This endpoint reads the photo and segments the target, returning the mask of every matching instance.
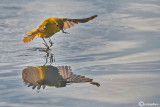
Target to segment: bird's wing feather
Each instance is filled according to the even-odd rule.
[[[73,26],[75,25],[73,24],[84,23],[85,23],[95,18],[96,17],[98,16],[96,15],[92,16],[88,18],[78,19],[69,19],[65,18],[63,19],[64,23],[64,25],[63,29],[67,29]]]

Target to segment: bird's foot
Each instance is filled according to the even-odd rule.
[[[49,47],[53,46],[54,43],[50,40],[49,39],[50,46]]]
[[[44,42],[44,44],[46,47],[46,51],[47,53],[49,49],[50,51],[50,47],[46,44]]]
[[[47,54],[50,49],[49,45],[48,47],[47,45],[46,50]]]

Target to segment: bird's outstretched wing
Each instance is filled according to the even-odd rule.
[[[96,15],[92,16],[88,18],[78,19],[73,19],[63,18],[64,24],[64,25],[63,29],[67,29],[73,26],[75,25],[73,24],[84,23],[85,23],[95,18],[96,17],[98,16]]]

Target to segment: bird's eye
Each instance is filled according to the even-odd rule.
[[[59,26],[57,25],[56,25],[57,27]]]

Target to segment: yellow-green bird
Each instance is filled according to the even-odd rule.
[[[67,29],[71,27],[75,24],[81,23],[85,23],[95,18],[96,17],[98,16],[96,15],[92,16],[88,18],[78,19],[60,18],[56,17],[51,17],[46,19],[41,23],[39,27],[35,29],[30,31],[23,35],[29,35],[23,39],[24,44],[25,43],[28,43],[29,42],[35,38],[35,36],[37,36],[41,38],[42,38],[45,43],[44,44],[48,49],[49,47],[44,39],[45,38],[49,38],[49,41],[51,45],[49,46],[52,46],[52,42],[50,38],[51,36],[60,31],[64,32],[62,33],[68,33],[63,31],[65,30],[63,29]]]

